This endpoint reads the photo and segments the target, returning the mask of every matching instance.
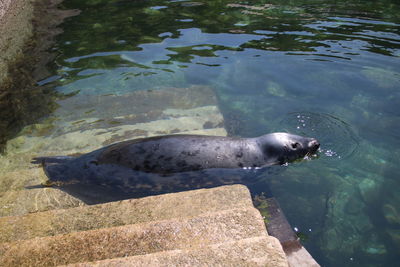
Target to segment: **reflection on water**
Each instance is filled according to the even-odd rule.
[[[312,114],[313,132],[323,138],[321,149],[339,154],[342,158],[322,156],[318,159],[290,165],[282,172],[267,175],[250,188],[255,193],[268,191],[278,198],[291,224],[309,237],[303,243],[323,266],[393,266],[399,261],[400,237],[400,197],[396,190],[400,186],[398,165],[400,128],[400,63],[400,6],[395,0],[361,1],[328,0],[262,1],[176,1],[70,0],[63,3],[65,8],[79,8],[83,13],[66,21],[55,47],[59,54],[53,76],[39,82],[43,85],[53,86],[63,97],[59,102],[60,107],[51,117],[24,130],[18,138],[9,142],[9,158],[18,153],[17,163],[29,162],[29,156],[23,156],[22,151],[40,155],[65,151],[64,154],[86,151],[107,143],[152,133],[157,134],[181,131],[221,127],[222,121],[219,110],[223,113],[226,128],[231,135],[256,136],[273,131],[289,130],[299,134],[311,128],[297,128],[299,121],[293,115]],[[31,184],[8,180],[1,183],[3,192],[9,185],[24,186]],[[166,98],[173,107],[157,108]],[[207,100],[196,102],[197,97],[208,95]],[[139,115],[146,105],[153,107]],[[131,103],[141,93],[140,102]],[[11,164],[2,171],[13,171]],[[193,104],[189,107],[181,106],[188,101]],[[131,110],[134,115],[127,114],[125,110]],[[222,130],[212,134],[224,134]]]

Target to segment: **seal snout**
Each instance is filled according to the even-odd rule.
[[[320,146],[320,144],[317,139],[312,139],[308,144],[309,148],[314,152],[316,152]]]

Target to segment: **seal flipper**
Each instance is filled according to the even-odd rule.
[[[69,160],[71,160],[75,158],[76,157],[70,156],[55,156],[51,157],[35,157],[31,162],[31,163],[36,164],[42,164],[43,167],[45,164],[54,163],[63,163]]]
[[[59,182],[65,182],[69,181],[68,177],[69,169],[67,165],[73,160],[77,157],[67,156],[56,156],[54,157],[38,157],[33,159],[31,163],[41,164],[44,171],[49,180],[42,185],[47,186],[51,186]]]

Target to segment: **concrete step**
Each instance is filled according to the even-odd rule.
[[[251,197],[247,188],[242,185],[234,185],[230,186],[225,186],[209,189],[203,189],[172,194],[167,194],[147,197],[139,199],[132,199],[95,205],[33,213],[20,216],[10,216],[0,218],[0,242],[8,242],[33,238],[38,237],[50,236],[74,232],[132,224],[176,218],[193,217],[206,212],[213,212],[244,207],[252,207]],[[54,193],[49,187],[45,192]],[[52,195],[49,202],[56,199]]]
[[[3,192],[0,198],[0,217],[5,216],[16,216],[36,212],[58,209],[75,207],[85,205],[81,200],[75,198],[60,190],[53,188],[34,188],[36,189],[19,190]]]
[[[0,244],[0,266],[54,266],[64,264],[93,261],[153,253],[169,250],[182,249],[197,249],[208,245],[254,237],[267,236],[266,229],[261,215],[254,207],[207,213],[191,218],[181,218],[114,227],[40,238]]]
[[[279,242],[276,238],[269,236],[263,236],[261,237],[256,237],[210,245],[198,249],[188,250],[174,250],[158,252],[150,254],[110,259],[94,262],[89,262],[73,264],[68,265],[68,267],[97,267],[120,266],[128,266],[132,267],[139,266],[156,266],[160,267],[167,266],[233,266],[231,267],[250,266],[279,267],[287,267],[288,264]]]

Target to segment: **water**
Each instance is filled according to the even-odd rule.
[[[400,185],[398,159],[400,155],[400,5],[395,0],[367,1],[300,1],[144,1],[100,0],[85,1],[70,0],[62,4],[64,8],[81,9],[81,15],[68,19],[62,26],[64,31],[58,38],[54,51],[58,54],[52,76],[37,83],[54,88],[59,96],[59,109],[20,134],[24,144],[12,141],[14,152],[43,150],[68,153],[101,145],[111,141],[100,139],[105,129],[123,127],[128,121],[115,119],[132,111],[145,100],[134,102],[138,95],[128,98],[133,92],[166,91],[198,85],[213,88],[229,134],[236,136],[255,136],[274,131],[285,131],[317,137],[322,143],[319,158],[286,166],[284,171],[269,175],[251,187],[253,193],[270,192],[278,199],[290,222],[298,231],[306,247],[322,266],[394,266],[400,261],[400,196],[397,189]],[[52,140],[69,132],[73,141],[69,147],[62,147],[57,151],[57,141],[36,145],[51,135]],[[156,101],[144,103],[155,109],[168,101],[161,97]],[[84,136],[72,134],[89,129],[94,140]],[[165,133],[173,131],[160,128],[154,132]],[[157,115],[148,110],[144,114],[149,117]],[[129,118],[137,124],[145,120]],[[169,98],[179,98],[179,92]],[[32,141],[26,146],[28,136]],[[111,140],[117,141],[120,135]]]

